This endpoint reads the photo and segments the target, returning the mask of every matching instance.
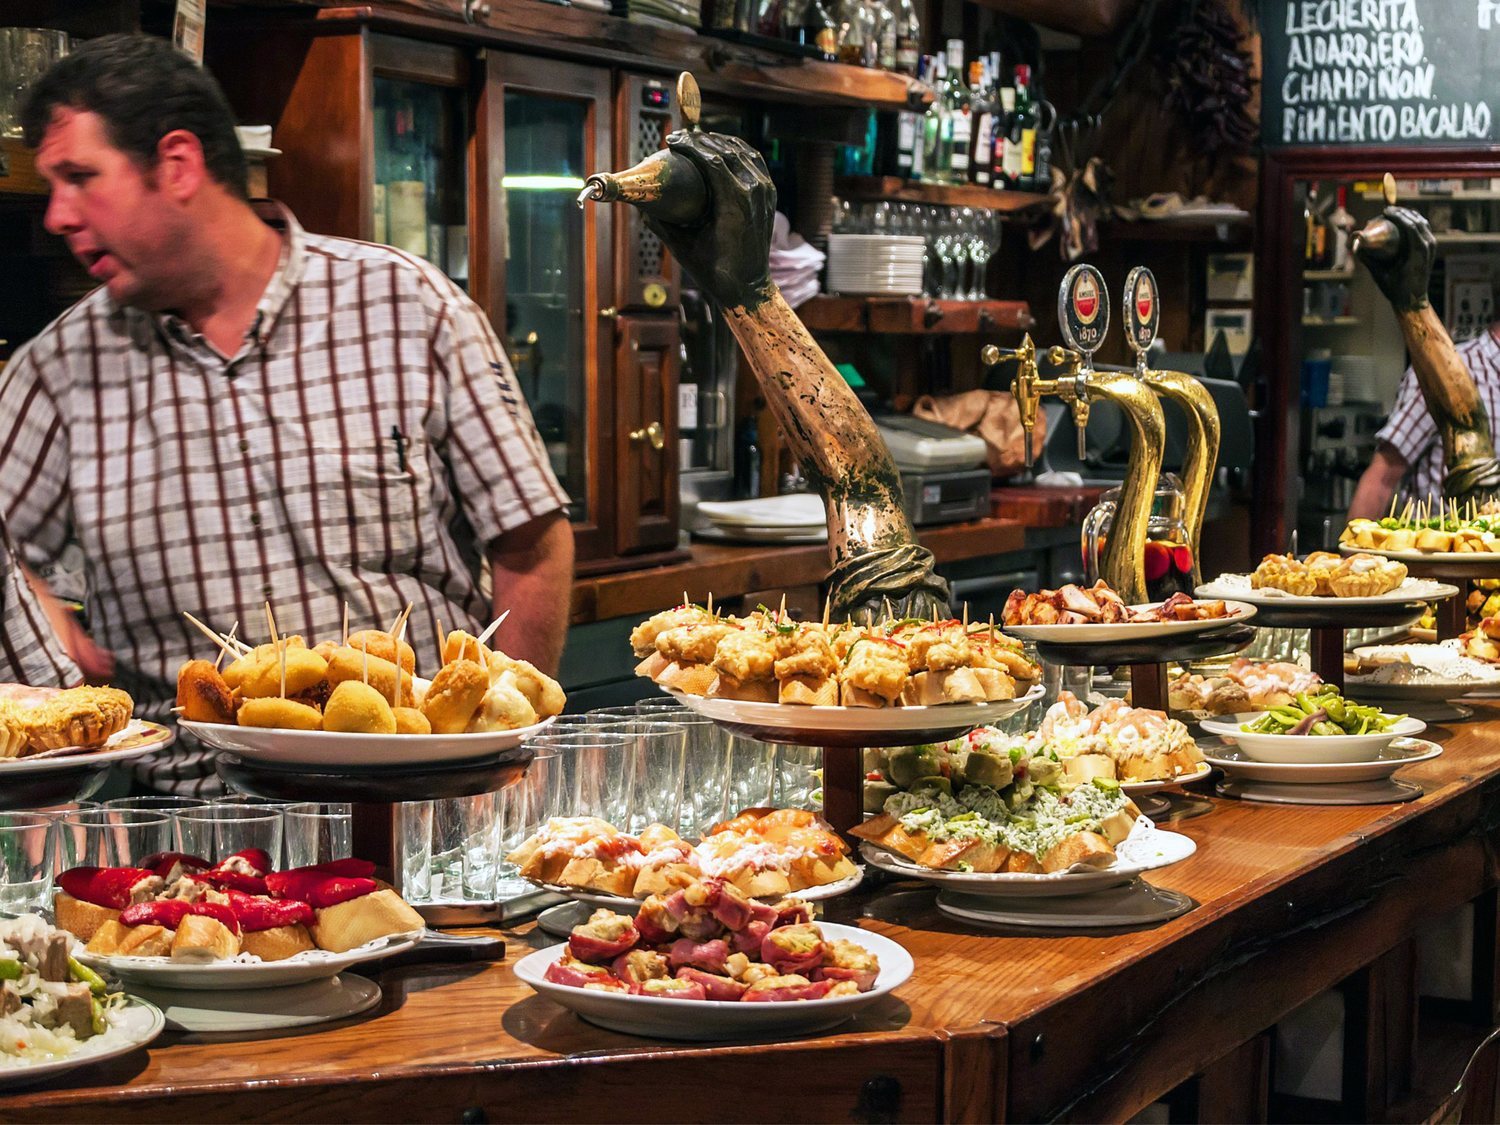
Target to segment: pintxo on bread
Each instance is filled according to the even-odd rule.
[[[1128,606],[1102,578],[1089,588],[1068,584],[1056,590],[1046,590],[1030,593],[1015,588],[1008,597],[1001,617],[1005,626],[1101,625],[1212,620],[1231,617],[1236,613],[1222,600],[1196,600],[1184,593],[1174,593],[1157,606],[1139,609]]]
[[[634,629],[630,642],[639,661],[636,673],[684,694],[803,706],[906,707],[1012,700],[1040,678],[1040,668],[1024,654],[1019,643],[996,632],[994,625],[897,617],[861,623],[795,622],[778,612],[762,609],[743,618],[713,613],[712,609],[687,603],[649,618]]]

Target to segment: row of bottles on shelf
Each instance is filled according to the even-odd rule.
[[[705,6],[705,26],[711,29],[733,29],[791,41],[807,47],[823,59],[917,75],[922,29],[917,0],[713,0]]]
[[[937,94],[925,112],[907,111],[878,115],[870,171],[924,183],[977,185],[1002,190],[1043,191],[1050,190],[1050,133],[1040,128],[1040,104],[1033,94],[1031,69],[1025,63],[1014,66],[1012,82],[1002,85],[1002,67],[999,51],[969,62],[967,82],[963,78],[963,40],[949,39],[945,55],[923,57],[922,73]]]
[[[1347,209],[1347,186],[1339,185],[1332,199],[1326,196],[1319,201],[1320,185],[1315,182],[1310,185],[1304,205],[1304,269],[1348,272],[1353,270],[1352,237],[1356,225],[1353,217]]]

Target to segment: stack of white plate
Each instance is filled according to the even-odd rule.
[[[925,240],[919,236],[832,234],[828,240],[827,288],[830,292],[854,295],[920,295],[923,287]]]
[[[704,537],[749,542],[802,543],[826,541],[826,517],[821,496],[803,493],[741,501],[700,503],[697,511],[711,522],[713,534]]]

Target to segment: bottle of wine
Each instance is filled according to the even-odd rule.
[[[797,41],[803,45],[813,47],[824,61],[836,61],[838,49],[838,27],[822,0],[806,0],[799,25]]]
[[[1030,94],[1030,67],[1026,64],[1018,64],[1015,69],[1016,103],[1016,124],[1011,133],[1016,135],[1020,146],[1019,167],[1016,183],[1019,190],[1030,191],[1035,188],[1035,162],[1038,115]]]
[[[915,0],[895,0],[895,70],[913,77],[918,76],[922,30]]]
[[[970,150],[972,137],[971,99],[968,87],[963,79],[963,40],[950,38],[947,43],[946,81],[942,94],[948,110],[947,129],[949,157],[947,182],[966,185],[969,181]]]
[[[970,65],[971,115],[973,126],[970,160],[970,179],[977,185],[989,187],[992,179],[992,163],[995,108],[989,76],[989,61],[977,58]]]
[[[387,230],[390,245],[420,257],[427,257],[429,250],[427,214],[427,184],[422,171],[422,156],[415,134],[414,122],[415,110],[411,102],[404,102],[396,108],[394,136],[389,161],[389,179],[386,192],[388,213]]]
[[[1355,227],[1355,220],[1347,209],[1347,186],[1341,183],[1336,190],[1336,206],[1327,218],[1331,237],[1330,268],[1339,271],[1352,271],[1351,246],[1352,237]]]
[[[923,120],[923,147],[922,180],[934,182],[947,182],[951,166],[948,147],[951,141],[951,134],[947,119],[949,115],[946,103],[942,93],[946,80],[945,61],[942,56],[932,56],[929,65],[930,83],[938,93],[928,107]]]

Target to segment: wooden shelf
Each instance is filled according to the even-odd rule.
[[[1334,282],[1351,280],[1355,275],[1355,271],[1321,270],[1304,270],[1302,276],[1303,282]]]
[[[45,182],[36,171],[33,154],[19,138],[0,138],[0,195],[45,196],[48,190]]]
[[[1302,320],[1303,327],[1348,327],[1357,326],[1362,323],[1359,317],[1351,316],[1327,317],[1316,317],[1304,316]]]
[[[1196,242],[1227,244],[1242,244],[1248,242],[1253,229],[1249,216],[1236,216],[1220,219],[1204,216],[1195,216],[1190,218],[1150,220],[1107,220],[1099,223],[1098,230],[1101,242],[1112,240],[1123,241]]]
[[[1047,203],[1048,196],[1035,193],[993,189],[975,185],[951,185],[904,180],[898,177],[871,176],[867,177],[838,177],[835,181],[835,193],[842,198],[856,200],[889,200],[942,206],[967,207],[1010,213]]]
[[[1437,246],[1458,245],[1479,245],[1500,243],[1500,231],[1492,232],[1468,232],[1451,231],[1433,234]]]
[[[538,54],[581,59],[597,64],[627,64],[632,70],[673,77],[684,69],[692,72],[705,93],[720,93],[754,100],[895,110],[932,101],[933,91],[924,84],[895,72],[799,58],[680,29],[643,24],[606,14],[534,0],[492,0],[489,13],[470,24],[463,21],[464,0],[387,0],[379,5],[325,2],[315,16],[326,21],[356,21],[375,28],[421,37],[462,40],[470,44],[520,47]]]
[[[993,300],[975,301],[939,300],[920,297],[872,297],[820,295],[804,303],[796,311],[810,331],[900,334],[980,334],[992,332],[1028,330],[1036,323],[1026,302]]]

